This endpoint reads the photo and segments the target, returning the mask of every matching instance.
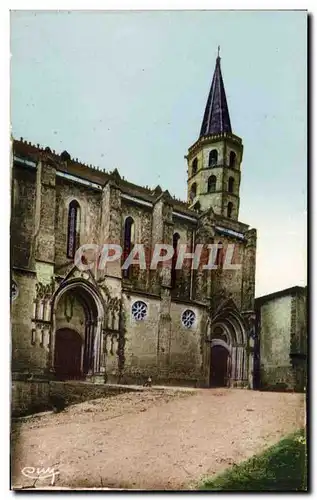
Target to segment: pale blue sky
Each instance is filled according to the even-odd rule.
[[[72,156],[109,170],[117,167],[121,174],[133,182],[154,187],[159,183],[178,197],[186,200],[186,164],[184,157],[188,148],[197,138],[214,69],[217,46],[221,46],[222,68],[233,132],[243,138],[244,146],[241,189],[240,220],[258,229],[258,244],[256,286],[257,297],[289,286],[306,284],[307,109],[306,80],[307,69],[306,34],[307,17],[305,11],[233,11],[79,12],[20,11],[11,13],[11,111],[13,135],[43,145],[60,152],[66,149]]]

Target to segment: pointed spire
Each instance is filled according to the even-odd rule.
[[[218,46],[218,56],[216,60],[216,64],[212,82],[206,106],[202,124],[200,133],[200,137],[213,134],[217,134],[225,132],[232,133],[229,113],[223,80],[221,71],[219,51],[220,53],[220,46]]]

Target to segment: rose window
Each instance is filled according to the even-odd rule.
[[[12,280],[11,285],[11,298],[13,302],[17,297],[18,295],[18,287],[15,281]]]
[[[191,328],[193,325],[195,321],[196,317],[195,313],[191,310],[187,309],[189,310],[185,310],[182,315],[182,321],[183,325],[187,328]]]
[[[142,301],[136,301],[132,306],[132,315],[135,320],[144,320],[147,314],[147,310],[148,308],[146,304]]]

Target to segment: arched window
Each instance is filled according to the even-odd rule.
[[[233,193],[234,189],[234,179],[233,177],[229,177],[228,184],[228,191],[229,193]]]
[[[216,180],[217,182],[216,176],[213,175],[208,178],[208,191],[209,193],[217,191],[216,190]]]
[[[216,256],[215,263],[217,266],[221,266],[222,265],[223,251],[223,246],[221,241],[220,240],[217,244],[217,252]]]
[[[80,228],[81,218],[80,207],[79,203],[74,199],[69,205],[68,216],[68,221],[67,244],[67,257],[73,259],[75,256],[76,251],[80,245]]]
[[[197,184],[195,183],[193,183],[190,190],[190,200],[193,201],[196,196],[197,192]]]
[[[135,227],[133,218],[129,216],[129,217],[126,218],[124,228],[124,241],[123,258],[123,262],[126,260],[130,253],[133,245],[134,243],[134,235]],[[125,278],[129,278],[130,272],[131,267],[129,266],[128,268],[123,270],[123,274]]]
[[[201,205],[199,201],[197,201],[194,206],[193,209],[197,211],[200,211],[201,209]]]
[[[236,155],[234,151],[231,151],[229,157],[229,165],[231,168],[235,168],[236,162]]]
[[[173,236],[173,247],[174,251],[172,260],[171,275],[171,285],[172,289],[174,289],[176,285],[176,276],[177,278],[176,272],[177,252],[178,243],[180,238],[180,237],[179,233],[175,232]]]
[[[209,166],[213,166],[217,164],[218,158],[218,154],[217,150],[213,149],[215,150],[211,150],[209,154]]]
[[[198,160],[199,159],[195,158],[192,163],[192,175],[195,175],[197,172],[198,164]]]
[[[229,202],[227,206],[227,217],[230,218],[231,218],[232,214],[233,206],[232,202]]]

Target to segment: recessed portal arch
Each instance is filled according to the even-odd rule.
[[[206,344],[207,351],[206,356],[206,383],[210,386],[245,386],[247,382],[248,365],[246,328],[243,320],[232,299],[228,299],[210,320],[208,331],[208,340]],[[223,349],[227,351],[226,355]]]
[[[57,378],[83,378],[100,373],[101,363],[101,338],[104,315],[104,306],[102,297],[99,292],[91,283],[79,278],[65,282],[55,293],[52,299],[52,331],[50,347],[50,369],[56,374]]]

